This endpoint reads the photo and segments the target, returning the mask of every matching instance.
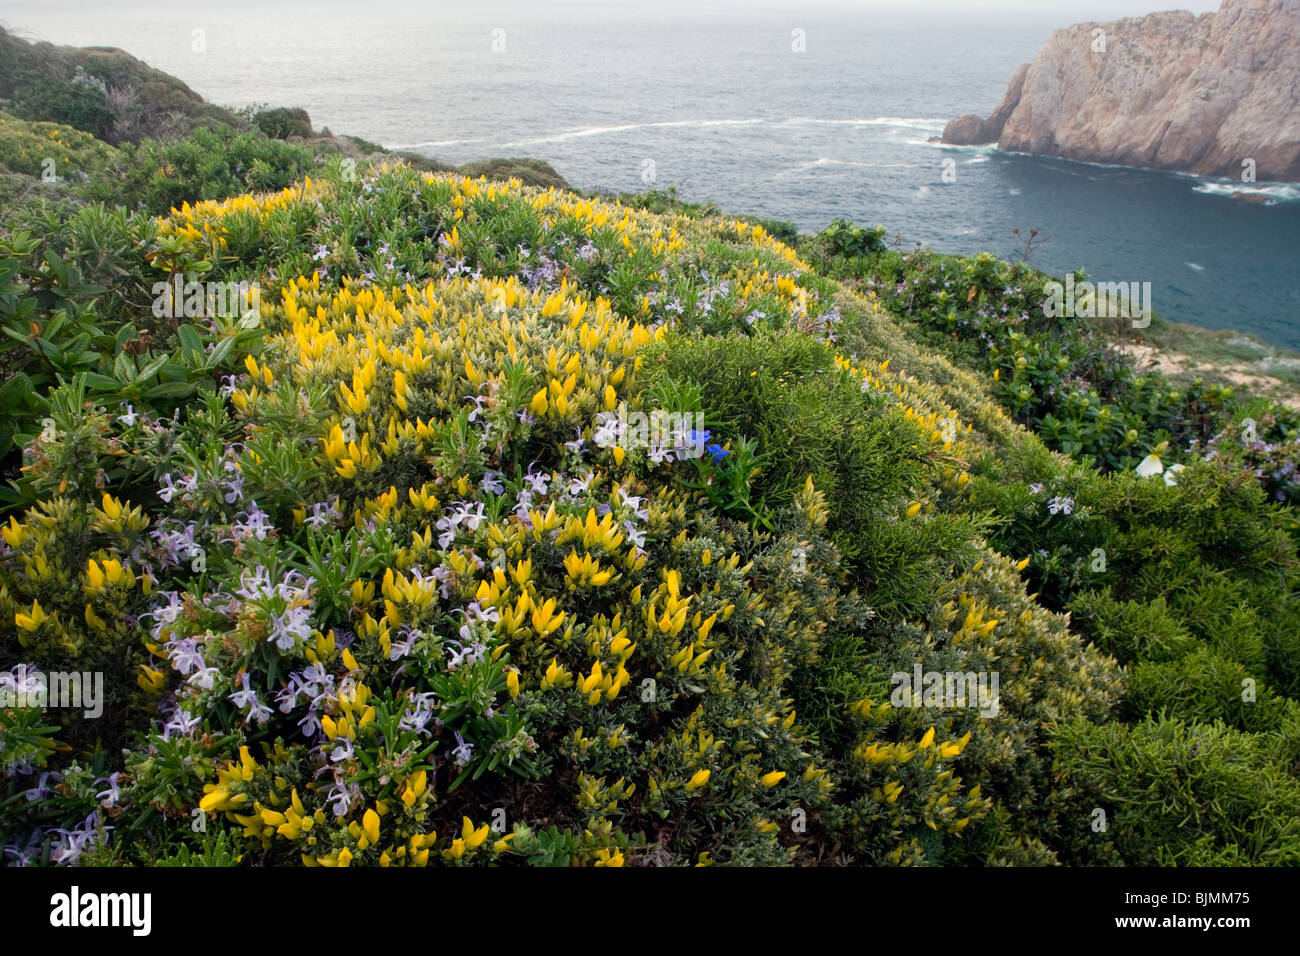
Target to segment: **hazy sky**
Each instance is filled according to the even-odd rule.
[[[892,13],[906,16],[929,10],[937,12],[961,10],[1034,14],[1039,17],[1059,10],[1063,24],[1083,19],[1096,20],[1140,15],[1161,10],[1183,9],[1198,13],[1217,11],[1221,0],[1042,0],[654,0],[655,8],[667,10],[683,8],[721,10],[733,9],[741,16],[747,9],[775,12],[785,9],[793,13],[810,8],[844,6],[877,10],[886,17]],[[89,6],[102,13],[118,8],[131,14],[153,7],[164,7],[173,11],[204,10],[209,4],[183,0],[127,0],[124,4],[94,0],[40,0],[34,11],[31,0],[0,0],[0,20],[43,19],[76,12]],[[366,5],[367,9],[418,6],[433,11],[439,8],[503,8],[527,6],[537,10],[553,5],[590,7],[597,17],[602,7],[607,14],[615,14],[620,4],[611,0],[513,0],[374,0]],[[337,3],[299,0],[279,0],[276,7],[310,9],[333,6]],[[229,0],[224,6],[260,6],[263,1]],[[346,0],[341,5],[356,8],[355,0]]]
[[[1163,10],[1188,10],[1197,14],[1216,11],[1220,5],[1220,0],[1141,0],[910,0],[904,5],[909,9],[925,8],[940,9],[975,9],[1043,13],[1056,9],[1069,16],[1083,16],[1089,19],[1101,19],[1140,15]],[[895,0],[844,0],[855,5],[873,6],[885,9],[903,7]]]
[[[899,29],[924,34],[928,26],[963,24],[993,28],[1011,22],[1040,31],[1044,41],[1051,31],[1076,23],[1105,21],[1169,10],[1188,10],[1197,15],[1218,10],[1221,0],[859,0],[651,0],[648,4],[623,0],[364,0],[226,0],[219,4],[191,0],[0,0],[0,24],[24,37],[74,45],[103,44],[119,46],[141,57],[159,56],[147,46],[145,35],[164,21],[205,23],[217,13],[216,20],[245,20],[254,34],[264,22],[300,16],[314,25],[353,22],[359,14],[369,21],[416,16],[434,22],[499,15],[531,21],[548,20],[548,10],[576,15],[593,24],[612,25],[630,20],[687,23],[701,19],[746,22],[766,18],[835,16],[837,11],[856,11],[855,20],[880,21],[883,32]]]
[[[811,7],[843,6],[878,9],[884,15],[894,12],[906,14],[928,9],[936,11],[967,10],[1032,13],[1045,16],[1058,9],[1064,19],[1110,19],[1167,10],[1188,10],[1197,14],[1217,11],[1222,0],[1091,0],[658,0],[656,7],[692,6],[724,9],[731,6],[739,11],[756,8],[768,11],[785,8],[794,11]],[[557,0],[561,2],[607,7],[608,0]],[[497,2],[508,5],[512,0],[477,0],[481,4],[490,5]],[[538,6],[544,6],[549,0],[537,0]]]
[[[1218,11],[1220,0],[1129,0],[909,0],[908,8],[931,8],[936,10],[958,8],[996,11],[1046,13],[1054,9],[1060,9],[1064,19],[1082,19],[1098,20],[1134,16],[1165,10],[1188,10],[1196,14]],[[865,0],[866,4],[888,8],[901,6],[895,2]]]

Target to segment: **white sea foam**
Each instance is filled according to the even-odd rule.
[[[492,143],[485,139],[458,139],[387,145],[391,149],[420,149],[491,143],[492,148],[520,147],[629,132],[646,129],[697,128],[768,125],[778,126],[819,125],[877,127],[940,133],[946,121],[942,119],[917,117],[825,118],[806,116],[797,116],[781,119],[751,118],[695,119],[584,127],[571,129],[503,142]]]
[[[906,140],[906,145],[926,146],[942,150],[986,156],[993,154],[999,151],[996,143],[973,145],[957,145],[926,140]]]
[[[821,157],[815,160],[804,161],[781,171],[775,175],[783,178],[820,169],[839,167],[869,169],[906,169],[929,168],[928,164],[908,163],[874,163]]]
[[[947,120],[936,118],[883,117],[863,118],[844,118],[838,119],[798,116],[782,121],[786,124],[793,125],[807,124],[818,125],[880,126],[940,133],[946,124]]]
[[[575,129],[496,144],[500,147],[515,147],[566,141],[581,138],[614,134],[646,129],[667,128],[702,128],[758,125],[767,122],[761,118],[746,118],[742,119],[686,120],[625,124],[610,126],[597,126]]]
[[[938,133],[942,131],[945,120],[932,118],[886,117],[837,119],[805,116],[796,116],[783,119],[751,118],[700,119],[624,124],[609,126],[596,126],[570,130],[498,144],[502,146],[510,147],[552,142],[561,142],[577,138],[606,135],[645,129],[666,128],[700,128],[763,125],[822,125],[869,126],[916,130]]]
[[[385,148],[391,150],[415,150],[453,146],[469,145],[489,142],[484,139],[453,139],[438,141],[427,141],[405,144],[386,144]]]
[[[1295,201],[1300,200],[1300,186],[1295,184],[1277,183],[1240,183],[1229,181],[1199,179],[1197,185],[1193,187],[1193,191],[1204,194],[1228,197],[1260,197],[1269,203]]]

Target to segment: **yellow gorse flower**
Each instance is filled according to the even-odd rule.
[[[691,792],[701,788],[707,784],[711,775],[711,771],[707,769],[701,769],[696,772],[685,785],[686,792]]]
[[[29,612],[18,612],[15,616],[15,625],[23,631],[35,632],[49,618],[37,600],[33,602]]]

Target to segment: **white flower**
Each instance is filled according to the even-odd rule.
[[[1147,456],[1137,467],[1136,471],[1139,477],[1146,478],[1161,474],[1164,470],[1164,466],[1160,458],[1153,454]]]
[[[646,537],[646,532],[638,530],[636,525],[631,521],[625,521],[624,526],[627,531],[628,541],[640,550],[644,550]]]
[[[1145,478],[1163,474],[1165,484],[1172,487],[1177,484],[1176,475],[1186,467],[1182,464],[1172,464],[1166,470],[1160,458],[1153,454],[1146,457],[1139,465],[1136,470],[1139,476]]]
[[[618,444],[626,427],[615,413],[602,412],[597,414],[596,428],[593,438],[594,444],[602,448],[609,448]]]
[[[220,676],[220,671],[214,667],[205,667],[189,677],[187,681],[189,685],[205,691],[211,691],[216,681]]]

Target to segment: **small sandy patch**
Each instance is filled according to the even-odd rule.
[[[1292,408],[1300,409],[1300,396],[1292,385],[1269,374],[1258,365],[1240,362],[1215,363],[1198,361],[1185,354],[1139,344],[1117,343],[1115,347],[1131,356],[1139,370],[1154,370],[1168,377],[1218,375],[1252,393],[1272,398]]]

